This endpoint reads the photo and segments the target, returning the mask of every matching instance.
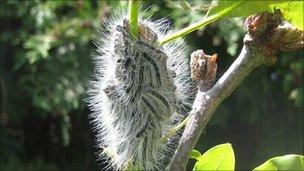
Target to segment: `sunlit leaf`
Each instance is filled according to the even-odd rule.
[[[275,4],[271,4],[269,5],[273,8],[279,9],[283,12],[284,18],[294,25],[296,27],[302,30],[304,29],[304,25],[303,20],[304,20],[303,11],[304,1],[282,1],[282,2]]]
[[[264,163],[253,170],[254,171],[267,171],[271,170],[275,171],[292,170],[296,170],[300,171],[301,170],[303,171],[304,169],[304,156],[302,155],[288,154],[290,155],[286,155],[272,158],[268,160]]]
[[[225,15],[225,16],[230,17],[244,17],[257,13],[268,10],[271,10],[269,6],[269,3],[270,5],[272,1],[247,1],[243,0],[243,3],[241,4],[234,10]],[[215,14],[238,3],[241,1],[237,0],[231,0],[229,1],[219,1],[217,6],[211,11],[211,14]]]
[[[216,171],[225,170],[234,170],[235,164],[235,158],[233,149],[231,145],[232,144],[227,143],[226,144],[222,144],[214,147],[210,149],[198,158],[198,160],[195,165],[193,169],[194,171],[203,170],[212,170]]]
[[[304,1],[271,1],[267,0],[261,1],[251,0],[253,1],[243,1],[243,2],[239,7],[232,11],[231,11],[224,16],[229,17],[246,17],[250,15],[265,11],[269,11],[271,12],[275,9],[279,9],[283,12],[284,18],[296,26],[297,28],[304,29],[303,18],[304,18],[303,13],[303,11]],[[211,14],[215,14],[240,2],[239,0],[232,0],[228,1],[219,1],[217,6],[211,11]]]

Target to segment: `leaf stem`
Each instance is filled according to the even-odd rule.
[[[236,8],[241,5],[244,1],[239,1],[239,2],[227,8],[226,8],[218,13],[212,15],[206,18],[202,19],[202,20],[187,27],[174,33],[173,34],[166,37],[161,40],[160,41],[160,45],[162,45],[168,42],[172,41],[177,38],[180,37],[184,36],[211,23],[225,16],[226,16]]]
[[[137,38],[138,36],[138,12],[139,4],[139,0],[130,0],[129,2],[128,9],[129,7],[128,12],[128,16],[129,20],[130,30],[131,36],[132,34],[134,38]]]

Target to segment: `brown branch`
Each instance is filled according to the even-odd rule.
[[[274,14],[264,13],[249,17],[246,22],[249,33],[244,36],[244,45],[240,54],[224,74],[211,89],[207,90],[201,89],[198,90],[190,115],[190,119],[186,126],[186,127],[180,140],[179,146],[170,164],[169,169],[172,171],[178,171],[185,170],[189,154],[192,150],[197,142],[203,130],[206,126],[219,104],[232,93],[243,80],[256,68],[264,64],[270,65],[275,63],[276,59],[275,54],[277,50],[282,50],[282,44],[285,42],[292,42],[287,40],[290,35],[286,30],[282,29],[277,30],[282,22],[282,14],[277,10]],[[294,48],[300,44],[304,45],[301,36],[298,40],[294,41],[294,45],[288,45]],[[298,30],[294,31],[294,34],[301,35],[303,39],[303,30],[300,34]],[[273,44],[275,39],[277,42],[276,46],[269,46],[269,44]],[[199,87],[203,87],[203,82],[199,82]],[[293,34],[292,38],[295,38]]]

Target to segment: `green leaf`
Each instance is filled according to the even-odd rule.
[[[200,152],[196,150],[192,150],[189,156],[189,158],[195,159],[198,160],[198,159],[201,155],[201,153]]]
[[[285,1],[275,4],[271,4],[270,7],[274,8],[279,9],[281,10],[283,14],[285,19],[291,23],[296,27],[302,30],[304,30],[304,25],[303,20],[304,16],[303,15],[303,11],[304,1]]]
[[[226,144],[222,144],[214,147],[210,149],[198,158],[198,160],[194,166],[194,171],[199,170],[212,170],[216,171],[225,170],[234,170],[235,164],[235,158],[233,149],[231,145],[232,144],[227,143]]]
[[[268,10],[271,10],[269,6],[269,4],[274,3],[271,1],[266,1],[268,0],[262,1],[247,1],[245,0],[240,6],[225,16],[230,17],[246,17],[253,14]],[[231,0],[229,1],[219,1],[219,3],[216,7],[212,9],[211,14],[215,14],[240,2],[239,0]]]
[[[273,9],[279,9],[281,10],[283,14],[285,19],[292,23],[294,26],[303,30],[304,28],[303,17],[304,19],[303,12],[304,1],[273,1],[267,0],[263,1],[259,1],[253,0],[255,1],[244,1],[239,7],[232,11],[227,14],[226,13],[226,17],[246,17],[253,14],[265,11],[273,11]],[[211,14],[215,14],[240,2],[239,0],[232,0],[230,1],[220,1],[218,5],[214,8],[212,9]]]
[[[224,1],[219,1],[217,5],[211,10],[209,17],[204,18],[200,21],[191,25],[172,34],[164,38],[159,41],[160,45],[161,45],[174,40],[179,37],[185,36],[186,35],[207,25],[225,17],[246,17],[250,15],[265,11],[272,12],[274,8],[278,8],[282,10],[284,17],[288,20],[298,28],[303,29],[303,8],[304,2],[300,1],[284,1],[286,2],[271,0],[273,1],[267,0],[262,1],[260,0],[232,0],[226,1],[222,0]]]
[[[253,170],[254,171],[266,171],[271,170],[275,171],[286,170],[304,170],[304,156],[302,155],[290,154],[288,155],[280,156],[272,158],[268,160],[264,163]]]

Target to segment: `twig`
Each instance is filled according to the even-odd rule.
[[[230,7],[227,8],[218,13],[212,15],[206,18],[204,18],[200,21],[189,26],[183,29],[179,30],[179,31],[168,36],[159,41],[160,45],[162,45],[175,39],[179,37],[181,37],[190,33],[211,23],[227,15],[241,5],[244,1],[240,1]]]
[[[139,1],[137,0],[130,0],[129,3],[128,7],[129,7],[128,11],[128,15],[130,26],[130,30],[131,36],[132,34],[134,38],[137,38],[138,36],[138,17]]]

